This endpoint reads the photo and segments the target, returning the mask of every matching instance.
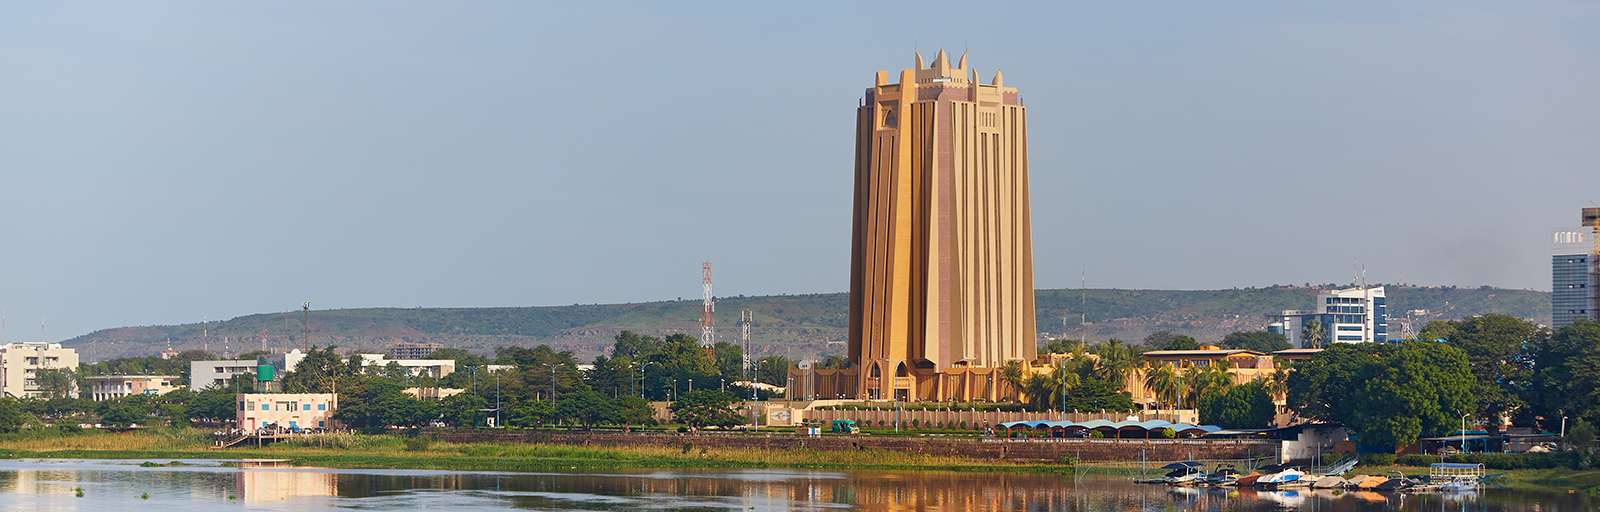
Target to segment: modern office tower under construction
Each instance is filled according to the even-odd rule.
[[[1599,289],[1596,275],[1600,273],[1600,208],[1584,208],[1582,212],[1581,227],[1553,229],[1552,234],[1552,328],[1558,329],[1570,324],[1576,319],[1600,320],[1600,301],[1596,294]]]

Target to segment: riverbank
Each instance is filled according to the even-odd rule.
[[[577,446],[557,443],[445,442],[422,436],[335,434],[302,437],[264,447],[212,448],[212,433],[195,429],[154,429],[124,433],[101,433],[33,438],[14,436],[0,437],[0,458],[121,459],[162,463],[178,459],[283,459],[296,466],[358,469],[371,468],[476,471],[540,471],[560,469],[745,469],[780,468],[847,470],[899,470],[1072,474],[1074,466],[1057,462],[997,460],[910,452],[887,449],[824,450],[802,447],[768,448],[719,447],[687,441],[668,446],[628,444]],[[1568,469],[1525,469],[1508,471],[1493,482],[1507,487],[1600,494],[1600,470],[1576,471]],[[1351,472],[1380,475],[1394,469],[1409,474],[1425,474],[1428,469],[1410,466],[1362,466]],[[1101,467],[1089,474],[1105,473]]]
[[[291,465],[312,467],[524,471],[559,469],[668,468],[796,468],[854,470],[928,470],[984,472],[1070,473],[1071,467],[1063,464],[1021,463],[875,449],[833,451],[804,448],[734,448],[699,445],[690,440],[669,446],[575,446],[562,444],[489,442],[451,443],[422,436],[410,438],[388,435],[335,434],[299,437],[291,441],[260,447],[212,448],[209,432],[199,433],[190,429],[156,429],[124,434],[101,433],[45,438],[0,440],[0,458],[142,459],[160,463],[176,459],[286,459]]]

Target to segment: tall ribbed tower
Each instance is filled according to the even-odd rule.
[[[954,67],[942,49],[928,66],[918,53],[915,68],[901,71],[898,83],[890,83],[887,72],[880,71],[858,110],[853,223],[849,357],[860,369],[858,395],[864,398],[890,398],[889,394],[911,400],[950,396],[953,390],[934,375],[962,369],[996,368],[1014,360],[1031,360],[1036,353],[1028,174],[1026,112],[1014,88],[1005,87],[998,71],[990,84],[981,84],[964,54]],[[995,392],[962,392],[962,396],[991,395]]]

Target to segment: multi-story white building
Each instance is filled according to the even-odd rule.
[[[102,401],[140,394],[160,395],[181,387],[173,384],[180,377],[174,376],[161,376],[141,375],[137,376],[121,375],[104,375],[88,377],[92,401]]]
[[[75,350],[62,347],[60,343],[37,342],[14,342],[0,345],[0,394],[16,398],[33,397],[43,397],[46,393],[39,387],[36,377],[38,370],[50,369],[63,370],[75,370],[80,363]],[[71,396],[76,396],[75,390],[68,390]]]
[[[1323,344],[1335,343],[1388,342],[1384,287],[1357,287],[1348,289],[1324,291],[1318,294],[1315,309],[1309,311],[1297,310],[1286,310],[1269,324],[1268,331],[1282,333],[1295,348],[1319,348],[1305,346],[1305,326],[1314,319],[1319,323],[1323,332]]]

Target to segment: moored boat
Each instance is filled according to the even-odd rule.
[[[1347,486],[1349,482],[1343,478],[1338,476],[1325,476],[1311,483],[1313,488],[1323,489],[1342,488]]]

